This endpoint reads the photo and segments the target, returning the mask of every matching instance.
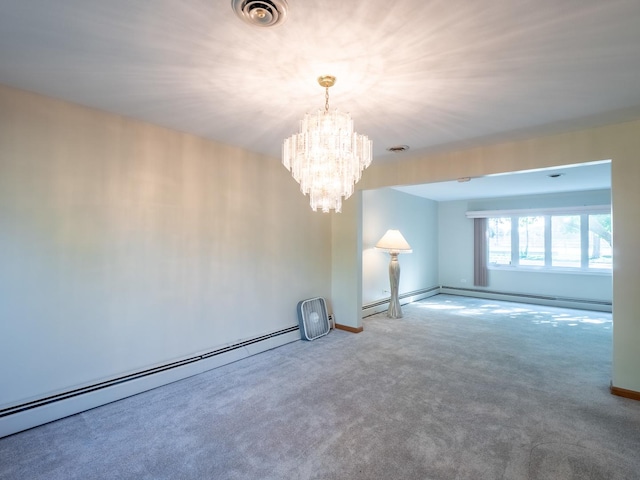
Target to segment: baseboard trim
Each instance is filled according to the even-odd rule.
[[[174,362],[143,371],[24,403],[0,409],[0,438],[72,415],[189,377],[289,343],[300,340],[299,326],[295,326],[243,341]]]
[[[626,389],[618,387],[611,385],[610,390],[611,394],[622,397],[638,401],[640,401],[640,392]]]
[[[434,286],[432,287],[426,288],[400,294],[399,297],[400,304],[404,305],[436,295],[440,293],[440,286]],[[373,302],[362,305],[362,312],[364,318],[387,310],[391,298],[386,298]]]
[[[562,297],[546,295],[520,293],[489,290],[474,288],[466,288],[447,286],[440,286],[440,293],[489,299],[536,304],[567,308],[572,308],[595,311],[612,312],[612,302],[608,301]]]
[[[357,328],[339,324],[335,324],[335,328],[337,329],[346,331],[352,333],[360,333],[364,330],[362,326],[358,327]]]

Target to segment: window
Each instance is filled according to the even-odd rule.
[[[507,217],[498,217],[496,218],[489,218],[487,223],[489,244],[489,264],[504,265],[511,265],[511,218]]]
[[[545,216],[524,216],[518,218],[518,251],[519,265],[538,266],[545,266]]]
[[[488,265],[557,270],[567,270],[610,271],[612,266],[612,235],[610,206],[597,206],[595,207],[577,207],[573,209],[549,209],[537,212],[529,211],[512,211],[507,215],[505,211],[483,212],[468,212],[467,216],[474,218],[487,218]]]
[[[551,265],[557,267],[566,267],[581,268],[581,251],[582,247],[581,240],[581,216],[577,215],[558,215],[551,217]]]
[[[588,216],[588,237],[589,241],[588,254],[588,264],[589,268],[608,269],[612,268],[612,239],[611,218],[611,214],[593,214]]]

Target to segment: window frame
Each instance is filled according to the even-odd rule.
[[[607,268],[590,266],[589,257],[590,246],[589,241],[589,219],[590,215],[606,214],[611,215],[611,205],[595,205],[591,206],[567,207],[532,209],[470,211],[466,212],[467,218],[510,218],[511,226],[511,264],[504,264],[490,263],[489,238],[489,223],[487,220],[487,240],[486,249],[487,269],[496,270],[521,271],[555,273],[574,273],[594,275],[612,275],[612,265]],[[552,237],[551,220],[552,216],[569,216],[580,216],[580,267],[560,266],[552,266]],[[519,218],[524,217],[533,217],[540,216],[544,217],[544,265],[521,265],[519,255],[520,250],[519,237]]]

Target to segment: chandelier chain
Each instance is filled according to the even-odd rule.
[[[329,86],[325,87],[325,113],[328,113],[329,111]]]

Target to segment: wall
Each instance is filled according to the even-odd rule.
[[[467,201],[438,202],[439,222],[438,228],[440,253],[439,258],[439,279],[440,285],[453,286],[464,288],[473,288],[473,220],[466,218],[465,214],[468,209]]]
[[[293,179],[277,160],[181,133],[0,86],[0,402],[2,407],[107,379],[297,325],[296,305],[299,300],[319,295],[329,297],[331,286],[331,216],[312,212]]]
[[[361,272],[362,266],[362,256],[361,252],[362,228],[353,228],[354,224],[360,225],[362,221],[362,192],[357,190],[350,198],[343,202],[341,214],[331,214],[332,232],[331,295],[330,305],[336,324],[358,331],[362,328],[358,321],[361,317],[362,293],[362,275],[344,275],[344,268],[350,269],[354,268]]]
[[[640,327],[640,296],[637,291],[640,280],[640,251],[637,240],[640,236],[640,189],[636,187],[640,182],[640,120],[560,134],[439,153],[416,153],[400,164],[374,164],[366,170],[358,187],[363,190],[392,186],[455,180],[461,177],[471,177],[611,159],[612,179],[612,219],[614,232],[613,301],[613,360],[612,385],[617,388],[640,392]],[[349,205],[349,209],[339,225],[334,225],[332,239],[349,237],[354,242],[361,224],[354,214],[361,207]],[[332,278],[339,276],[344,284],[357,284],[362,275],[361,256],[356,256],[350,261],[333,266]],[[333,291],[338,305],[345,305],[355,301],[339,291]],[[360,197],[354,196],[345,203],[361,203]],[[362,319],[351,316],[354,325],[362,326]],[[351,309],[356,312],[360,305]]]
[[[388,229],[399,229],[412,248],[413,253],[399,255],[401,270],[399,289],[400,296],[407,293],[438,286],[438,217],[437,202],[404,193],[388,188],[363,191],[362,240],[362,300],[364,305],[389,298],[389,254],[373,247]]]
[[[440,259],[440,281],[443,286],[536,295],[545,295],[577,299],[584,299],[608,302],[612,301],[612,283],[610,275],[575,273],[556,273],[489,269],[489,285],[485,287],[473,286],[473,220],[465,217],[467,211],[578,206],[610,204],[610,190],[598,190],[598,191],[576,192],[548,195],[534,195],[465,201],[441,202],[439,206],[440,219],[439,228],[441,254]]]

